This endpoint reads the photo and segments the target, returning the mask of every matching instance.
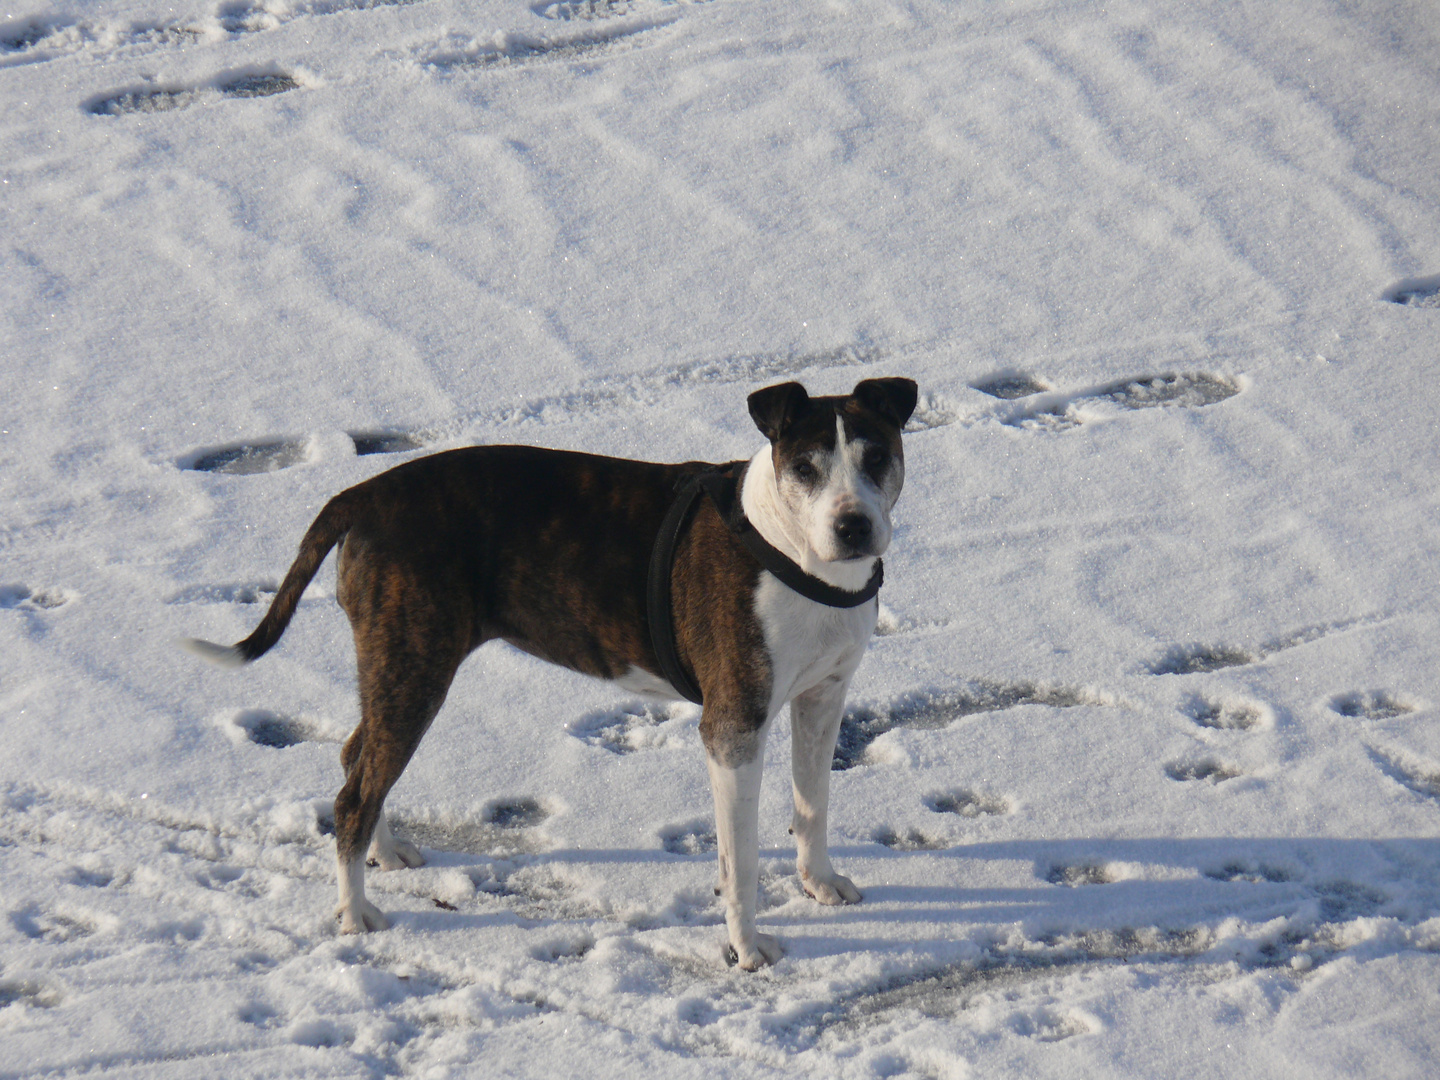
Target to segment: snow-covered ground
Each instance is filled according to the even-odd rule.
[[[4,0],[0,33],[0,1075],[226,1076],[1435,1077],[1440,1053],[1440,438],[1440,26],[1432,4],[858,0],[539,0]],[[233,641],[253,627],[312,515],[330,494],[418,452],[478,442],[523,442],[667,460],[746,457],[759,445],[743,397],[788,377],[828,393],[881,373],[921,382],[878,635],[858,678],[832,785],[835,860],[867,894],[860,907],[822,909],[800,893],[789,839],[787,722],[771,736],[763,804],[761,928],[784,940],[783,962],[752,976],[725,967],[698,709],[653,707],[495,644],[472,657],[389,805],[431,863],[368,882],[396,928],[356,939],[336,935],[330,805],[340,781],[338,745],[356,718],[348,629],[323,570],[280,647],[243,673],[216,671],[173,648],[181,634]]]

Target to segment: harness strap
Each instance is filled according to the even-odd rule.
[[[701,491],[700,474],[692,474],[683,481],[663,520],[655,541],[649,566],[647,590],[647,607],[651,640],[663,676],[677,692],[693,703],[702,704],[703,696],[691,673],[681,664],[674,635],[671,578],[675,550],[681,531],[688,520]]]
[[[664,677],[676,691],[695,704],[703,704],[703,693],[680,660],[674,634],[671,580],[675,549],[702,490],[709,495],[725,524],[762,567],[794,591],[815,602],[835,608],[854,608],[874,599],[883,583],[883,563],[878,558],[867,585],[854,592],[836,587],[804,571],[798,564],[767,542],[744,514],[737,496],[747,462],[693,474],[682,481],[662,523],[652,551],[647,584],[647,609],[652,643]]]

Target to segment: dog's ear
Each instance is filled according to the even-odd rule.
[[[754,391],[748,398],[749,413],[760,431],[773,442],[778,440],[795,420],[809,400],[807,392],[800,383],[792,381]]]
[[[918,389],[916,382],[908,378],[888,377],[861,381],[855,387],[851,394],[868,408],[895,423],[896,427],[903,427],[913,412],[917,403]]]

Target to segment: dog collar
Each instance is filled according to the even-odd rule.
[[[805,571],[795,562],[766,541],[745,515],[740,504],[739,493],[748,461],[723,472],[717,471],[698,474],[697,480],[711,497],[727,526],[762,566],[790,588],[806,598],[830,607],[849,608],[860,606],[876,596],[883,582],[883,561],[877,558],[871,577],[860,590],[852,591],[837,587]]]
[[[761,566],[794,591],[815,602],[835,608],[855,608],[875,598],[883,582],[883,561],[877,559],[869,581],[858,591],[844,590],[806,572],[795,562],[764,539],[742,511],[738,494],[748,462],[740,462],[687,475],[679,484],[676,497],[663,520],[652,551],[647,586],[647,604],[652,644],[665,678],[677,692],[696,704],[703,704],[703,694],[688,670],[681,664],[674,636],[671,579],[674,553],[680,535],[702,491],[709,495],[724,523]]]

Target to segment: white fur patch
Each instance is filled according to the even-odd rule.
[[[232,669],[244,666],[247,661],[235,646],[224,646],[200,639],[190,638],[181,638],[176,642],[180,648],[215,665]]]
[[[682,695],[675,690],[668,681],[632,664],[625,673],[613,681],[617,685],[628,691],[647,697],[665,700],[685,700]]]

